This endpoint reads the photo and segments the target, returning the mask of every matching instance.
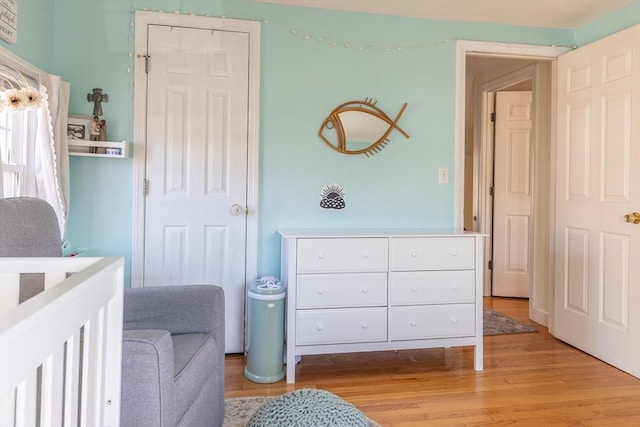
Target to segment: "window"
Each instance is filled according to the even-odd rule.
[[[27,187],[30,181],[27,172],[34,158],[34,146],[33,142],[35,138],[33,125],[37,119],[35,111],[27,111],[11,112],[5,111],[0,113],[0,158],[2,162],[2,169],[3,197],[14,197],[26,195]]]

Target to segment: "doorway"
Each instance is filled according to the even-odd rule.
[[[551,236],[550,212],[551,194],[551,154],[552,104],[551,100],[552,84],[551,61],[569,49],[472,42],[458,42],[457,129],[457,170],[464,170],[465,178],[456,197],[460,207],[457,211],[459,224],[465,228],[487,234],[484,258],[490,262],[492,253],[493,221],[493,200],[489,194],[494,179],[493,124],[490,120],[496,92],[529,84],[533,94],[533,115],[536,120],[535,138],[531,150],[531,167],[532,191],[534,199],[531,214],[531,227],[527,259],[531,261],[529,295],[530,318],[544,325],[548,325],[550,308],[550,273],[551,260],[548,249]],[[484,296],[491,295],[491,273],[489,262],[486,263]],[[492,144],[479,144],[483,137]]]

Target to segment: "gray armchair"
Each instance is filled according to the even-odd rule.
[[[225,349],[224,326],[224,293],[222,287],[207,285],[192,285],[188,286],[168,286],[125,289],[121,416],[121,427],[192,427],[221,426],[224,413],[224,359]]]

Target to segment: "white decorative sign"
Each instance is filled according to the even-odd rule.
[[[17,0],[0,0],[0,38],[10,43],[16,44],[17,40],[17,28],[18,24],[17,9]]]

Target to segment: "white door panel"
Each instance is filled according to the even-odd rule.
[[[496,92],[495,156],[494,187],[493,263],[492,288],[492,296],[528,297],[530,284],[530,224],[532,205],[530,172],[531,164],[531,144],[532,118],[531,113],[532,91],[510,92]]]
[[[148,40],[149,69],[148,79],[146,169],[148,191],[145,201],[144,285],[219,284],[225,288],[226,308],[226,334],[227,352],[241,352],[243,347],[246,233],[247,177],[247,162],[248,60],[249,38],[247,33],[157,25],[149,25]],[[239,212],[232,212],[232,205],[240,205]]]
[[[640,226],[624,222],[624,214],[640,210],[640,77],[640,27],[636,26],[561,56],[558,61],[558,108],[556,214],[556,267],[554,320],[553,335],[633,375],[640,377],[640,312],[637,308],[640,297],[640,263],[634,253],[640,253]]]

